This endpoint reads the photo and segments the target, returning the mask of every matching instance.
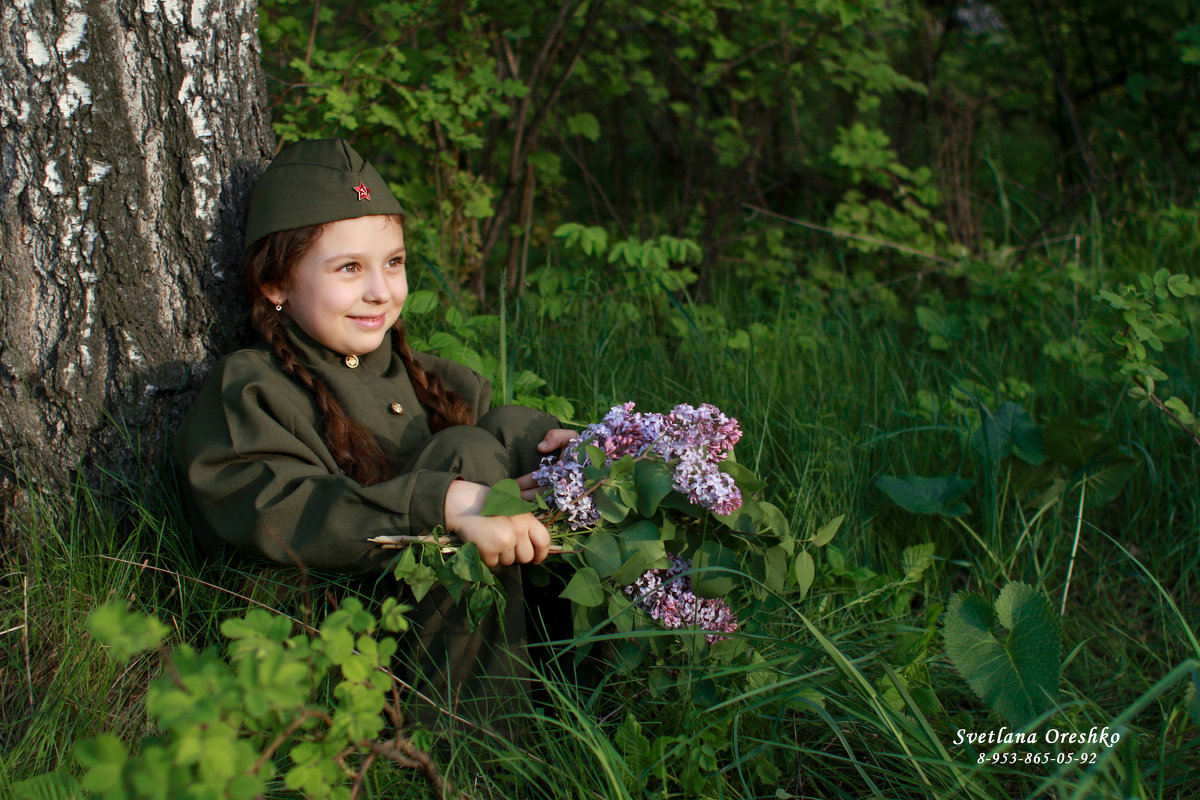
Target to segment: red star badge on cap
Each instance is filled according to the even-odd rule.
[[[370,201],[371,199],[369,187],[368,189],[362,181],[358,186],[352,188],[358,193],[358,200],[365,200]]]

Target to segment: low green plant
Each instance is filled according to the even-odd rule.
[[[911,513],[938,516],[952,521],[973,539],[987,558],[989,574],[1009,579],[1018,556],[1028,541],[1035,579],[1041,582],[1052,559],[1047,553],[1039,553],[1038,522],[1053,508],[1061,505],[1069,494],[1079,491],[1079,515],[1084,509],[1107,504],[1116,498],[1139,464],[1107,431],[1071,416],[1058,417],[1043,426],[1036,425],[1030,415],[1016,403],[1004,402],[993,412],[977,404],[978,425],[960,434],[969,458],[960,463],[959,473],[932,477],[879,475],[872,484],[897,505]],[[979,483],[980,522],[974,525],[967,521],[972,509],[964,499]],[[1006,519],[1015,519],[1019,533],[1010,538]],[[974,477],[964,477],[963,470],[972,465]],[[1080,528],[1070,557],[1073,563]],[[1069,588],[1070,570],[1065,581]]]
[[[220,627],[229,644],[227,657],[215,645],[198,652],[185,644],[169,650],[162,643],[168,628],[150,615],[129,613],[119,603],[102,606],[90,614],[87,627],[115,661],[123,662],[146,649],[157,649],[163,672],[150,685],[145,704],[162,731],[141,741],[136,751],[111,733],[76,743],[75,756],[85,771],[77,786],[90,796],[107,800],[134,798],[222,797],[232,800],[261,797],[280,777],[284,786],[310,797],[349,798],[359,797],[367,772],[380,760],[418,771],[440,798],[448,789],[433,761],[400,732],[403,721],[398,685],[388,671],[396,640],[374,634],[405,630],[404,607],[393,598],[385,599],[376,618],[352,597],[325,618],[318,629],[295,632],[293,620],[258,609],[224,621]],[[65,773],[24,782],[22,792],[57,791],[56,786],[72,787]]]
[[[1127,393],[1143,407],[1151,405],[1191,438],[1194,444],[1200,448],[1200,429],[1194,409],[1194,403],[1172,394],[1165,399],[1161,396],[1162,385],[1169,381],[1162,355],[1167,344],[1180,342],[1189,336],[1189,313],[1195,315],[1197,307],[1183,308],[1186,302],[1200,294],[1200,279],[1160,268],[1153,274],[1139,273],[1136,283],[1124,283],[1114,290],[1101,289],[1095,297],[1098,309],[1085,325],[1085,332],[1091,336],[1099,353],[1111,364],[1109,378],[1119,384],[1131,384]]]

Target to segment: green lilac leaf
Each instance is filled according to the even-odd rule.
[[[487,516],[514,516],[525,513],[529,513],[537,509],[537,502],[523,500],[520,496],[520,489],[516,481],[512,479],[505,479],[492,486],[485,500],[481,514]]]
[[[806,550],[802,550],[797,555],[794,564],[793,571],[800,594],[801,600],[805,596],[815,580],[815,562],[811,554]]]
[[[637,494],[638,512],[644,517],[652,517],[658,509],[659,503],[673,490],[674,472],[669,466],[662,462],[650,460],[636,461],[634,469],[634,482]]]
[[[600,576],[593,567],[584,567],[577,571],[560,594],[560,596],[584,607],[595,607],[601,605],[605,599],[605,594],[600,582]]]
[[[736,554],[716,541],[710,540],[703,543],[693,555],[691,581],[693,589],[698,596],[709,598],[724,597],[733,589],[736,577],[724,570],[737,570],[738,566]]]
[[[840,528],[845,518],[844,514],[836,517],[818,529],[811,544],[816,547],[824,547],[830,543]]]
[[[744,495],[751,495],[765,488],[766,483],[751,470],[743,465],[728,459],[718,465],[719,471],[729,475],[733,478],[738,487]]]
[[[624,521],[631,509],[618,498],[612,495],[620,493],[611,487],[602,486],[592,494],[596,507],[604,520],[615,524]]]
[[[586,565],[595,569],[601,578],[609,577],[621,566],[622,558],[617,538],[611,533],[604,531],[597,531],[590,534],[581,546]]]

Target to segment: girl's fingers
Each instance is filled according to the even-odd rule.
[[[544,438],[537,446],[538,452],[547,453],[560,449],[567,444],[578,435],[575,431],[566,429],[553,429],[546,434]]]
[[[520,476],[516,479],[518,486],[521,490],[521,498],[526,501],[534,501],[542,490],[537,482],[533,477],[532,473]]]
[[[531,522],[532,526],[529,533],[529,540],[532,545],[534,552],[532,563],[540,563],[545,560],[548,555],[551,542],[550,535],[544,524],[530,515]]]
[[[524,539],[519,544],[516,551],[516,560],[520,563],[530,563],[535,558],[535,549],[532,543],[529,539]]]

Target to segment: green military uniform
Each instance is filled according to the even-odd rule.
[[[282,371],[266,343],[228,355],[215,365],[178,432],[175,451],[189,512],[201,547],[212,556],[232,550],[282,563],[354,573],[379,573],[394,553],[365,541],[380,534],[424,534],[443,523],[446,487],[457,477],[486,484],[532,471],[539,461],[536,445],[558,422],[546,413],[510,405],[489,411],[491,385],[475,372],[453,361],[417,353],[421,366],[436,373],[473,408],[480,422],[475,426],[455,426],[432,434],[402,361],[386,339],[378,350],[351,360],[324,347],[284,317],[283,323],[297,358],[338,396],[348,416],[373,431],[390,463],[394,478],[366,487],[341,473],[321,436],[321,413],[312,393]],[[497,570],[509,602],[504,620],[492,613],[475,632],[468,629],[465,616],[439,586],[429,593],[411,616],[419,661],[429,680],[424,689],[444,701],[463,688],[490,695],[521,694],[520,688],[504,681],[523,672],[498,643],[518,648],[524,641],[523,595],[519,567]]]

